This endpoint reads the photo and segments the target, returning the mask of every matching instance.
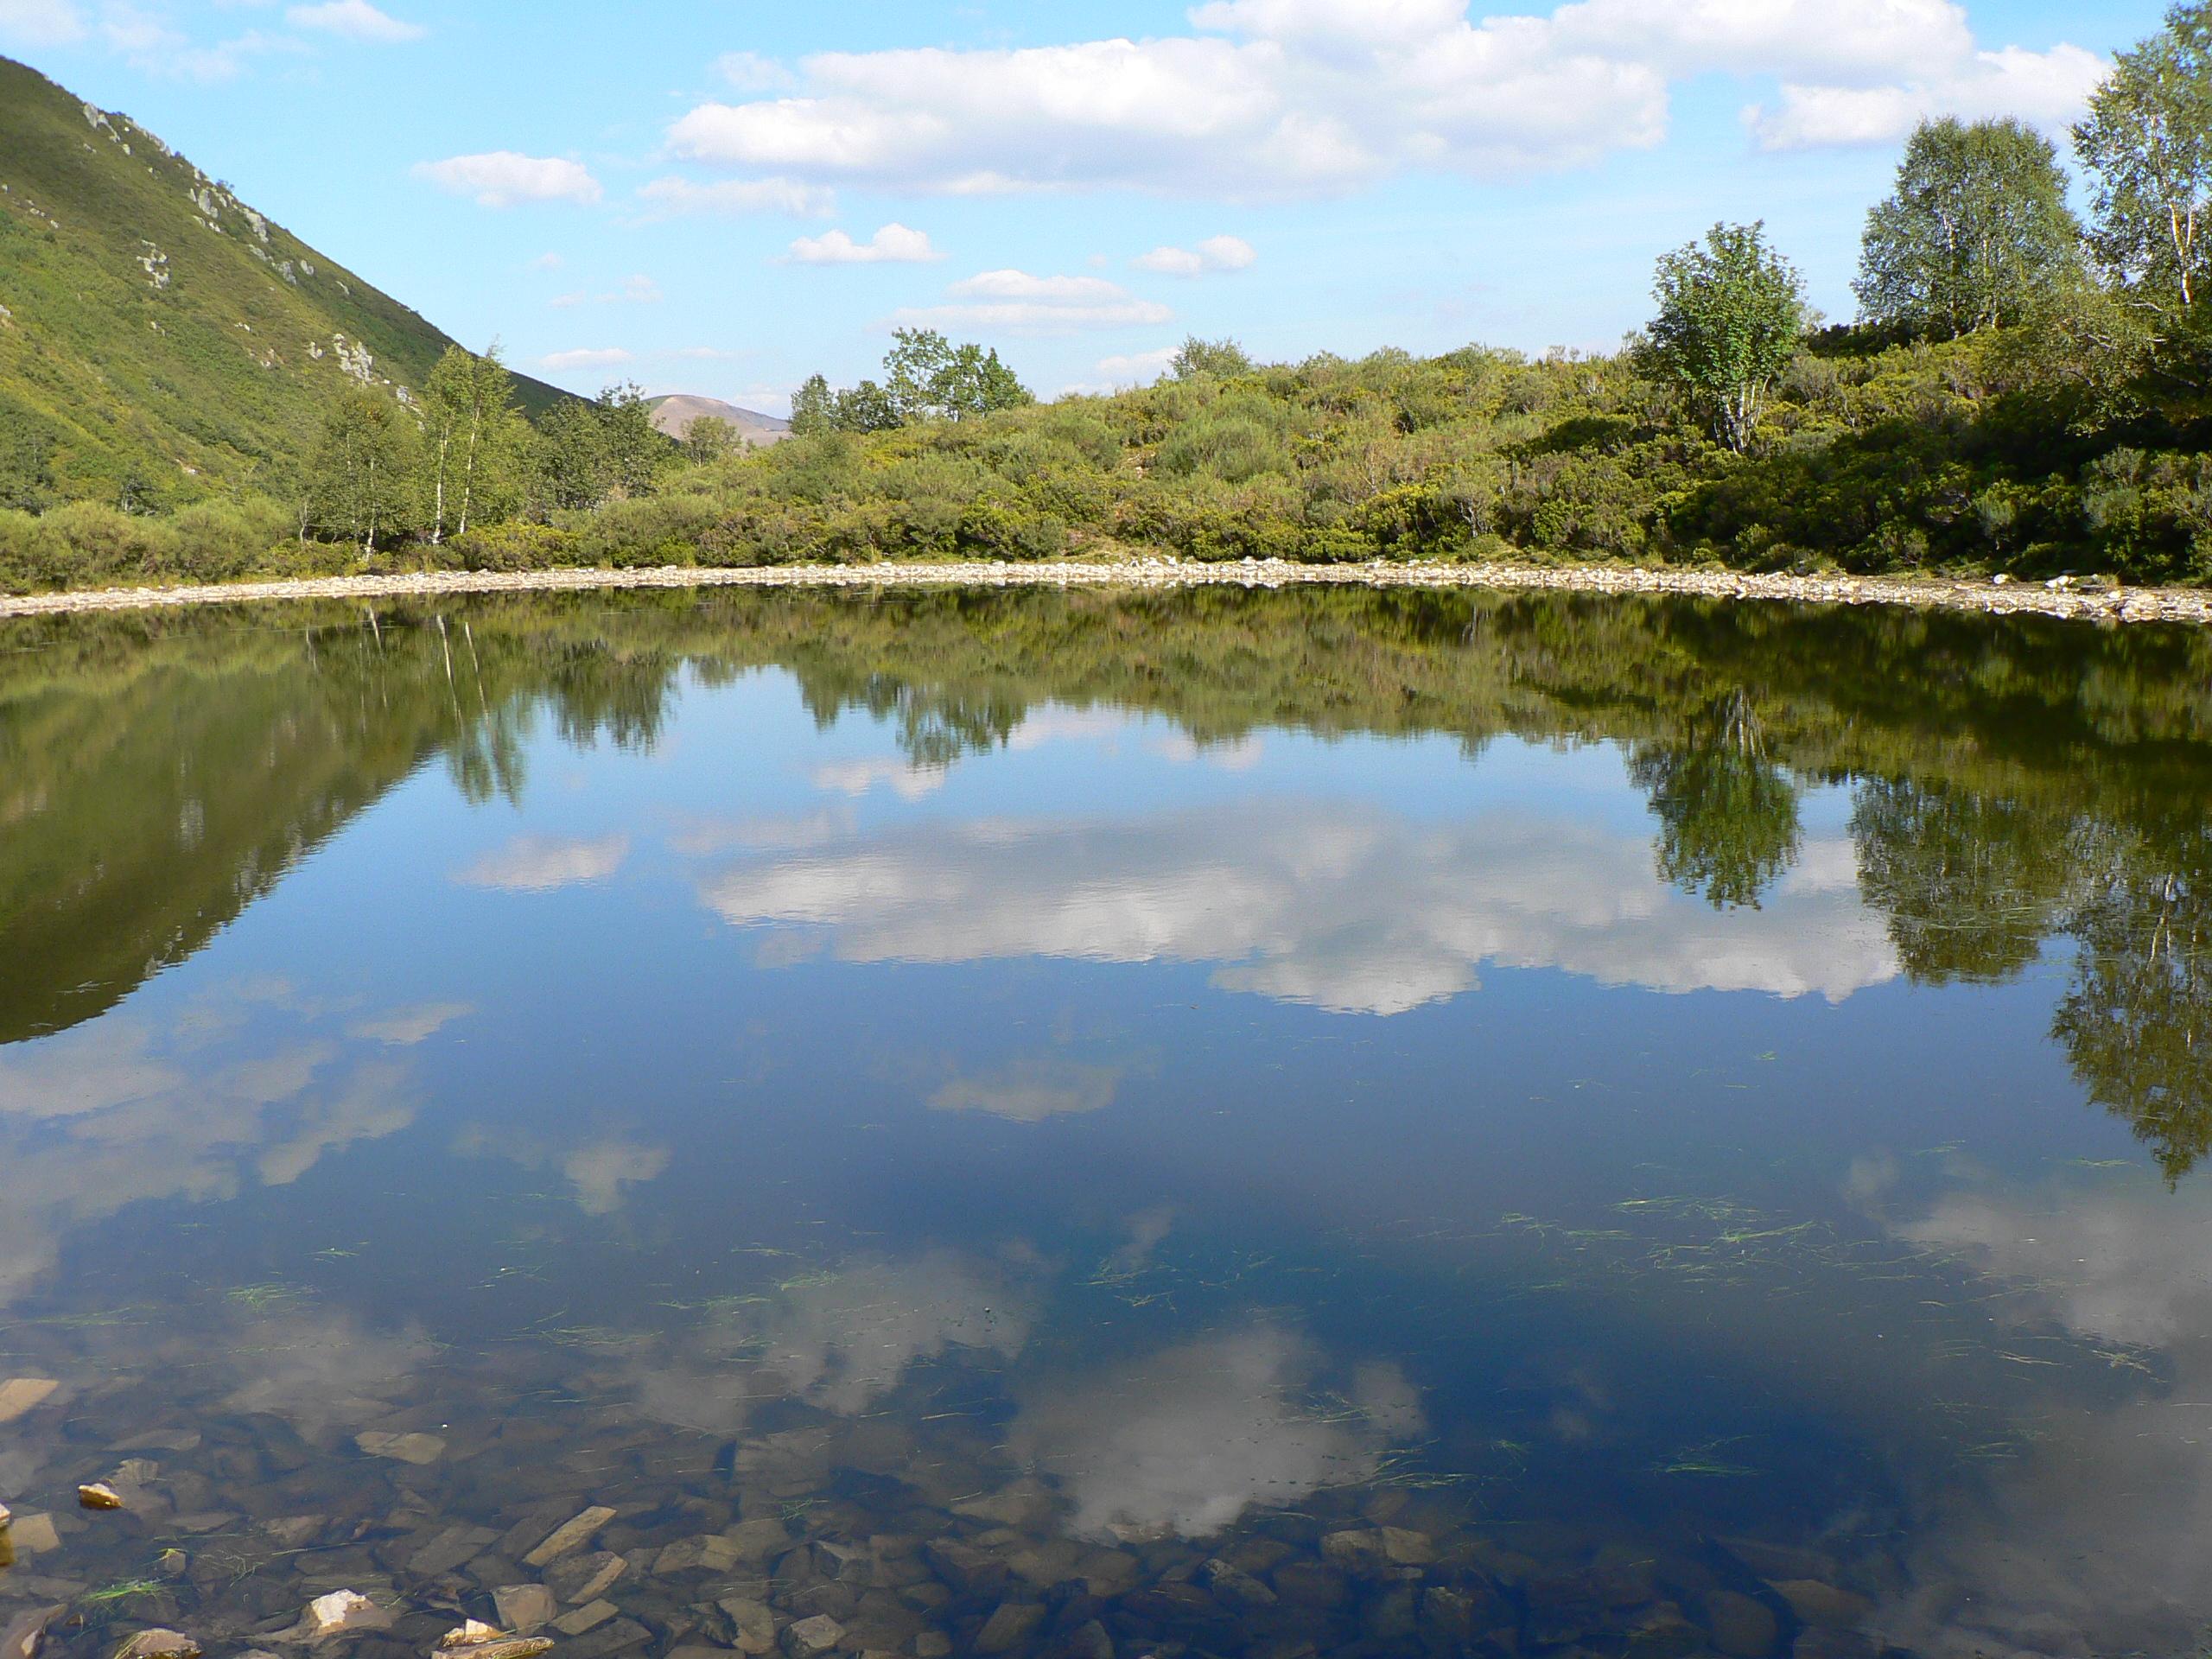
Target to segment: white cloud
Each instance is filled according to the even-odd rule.
[[[1129,820],[1000,820],[962,825],[908,824],[872,838],[738,863],[702,883],[702,899],[733,925],[818,927],[836,955],[851,961],[965,962],[1036,956],[1105,962],[1213,963],[1216,986],[1344,1013],[1392,1015],[1474,989],[1481,963],[1561,969],[1604,982],[1680,992],[1718,988],[1841,999],[1899,971],[1884,921],[1850,887],[1783,878],[1759,909],[1720,912],[1658,879],[1647,837],[1624,830],[1497,811],[1447,826],[1423,825],[1370,807],[1341,804],[1289,814],[1258,801]],[[1807,837],[1807,856],[1824,865],[1822,837]]]
[[[562,269],[565,264],[563,257],[556,252],[549,251],[539,256],[531,263],[531,270],[540,271],[553,271]]]
[[[620,289],[593,296],[601,304],[627,303],[659,303],[664,296],[655,278],[643,274],[637,274],[626,278]],[[582,302],[583,295],[563,296],[550,303],[559,306],[569,306]]]
[[[1834,142],[1792,109],[1842,89],[1933,105],[1996,104],[2041,122],[2063,119],[2078,100],[2087,53],[1982,47],[1953,0],[1587,0],[1549,12],[1477,17],[1464,0],[1221,0],[1194,10],[1192,32],[1141,40],[1096,40],[1014,50],[904,49],[809,56],[780,86],[747,60],[746,88],[776,95],[700,104],[671,124],[668,143],[676,155],[742,175],[962,194],[1091,187],[1242,197],[1336,192],[1412,169],[1501,177],[1589,163],[1663,138],[1674,83],[1714,72],[1789,82],[1783,115],[1761,118],[1763,143]]]
[[[455,880],[464,885],[512,891],[540,891],[605,880],[616,873],[628,856],[629,838],[620,835],[593,840],[520,836],[482,857],[456,874]],[[628,353],[563,353],[540,360],[546,367],[556,369],[628,361]]]
[[[124,3],[109,4],[101,18],[100,35],[105,44],[140,72],[153,76],[215,84],[235,79],[253,58],[307,50],[298,40],[250,29],[238,36],[211,46],[196,45],[158,16]]]
[[[1419,1396],[1395,1366],[1375,1363],[1357,1367],[1342,1392],[1354,1409],[1323,1403],[1316,1390],[1324,1357],[1306,1339],[1272,1325],[1205,1338],[1117,1367],[1105,1374],[1034,1390],[1026,1400],[1009,1434],[1014,1453],[1054,1476],[1076,1506],[1068,1525],[1078,1536],[1136,1542],[1171,1535],[1208,1537],[1232,1525],[1249,1507],[1291,1508],[1319,1489],[1370,1479],[1391,1442],[1421,1432]]]
[[[547,302],[549,308],[565,309],[573,308],[584,303],[589,296],[584,291],[575,291],[554,296]]]
[[[531,156],[510,150],[455,156],[416,165],[413,173],[454,194],[471,195],[483,207],[502,208],[521,202],[569,201],[586,205],[599,201],[603,194],[600,184],[583,164],[569,159]]]
[[[673,175],[652,181],[639,188],[638,196],[659,215],[690,213],[744,214],[771,213],[797,217],[827,217],[835,211],[836,199],[834,190],[783,177],[723,181],[703,184]]]
[[[902,308],[892,320],[895,326],[995,330],[1027,334],[1065,334],[1096,329],[1155,325],[1173,320],[1171,308],[1136,297],[1116,283],[1096,276],[1038,276],[1014,269],[987,271],[955,283],[946,290],[947,302],[931,307]]]
[[[1756,105],[1745,111],[1746,123],[1760,147],[1769,150],[1891,143],[1905,137],[1923,118],[1949,114],[1967,119],[2014,116],[2050,130],[2063,126],[2077,115],[2109,67],[2104,59],[2063,44],[2041,54],[2013,48],[1977,54],[1942,74],[1904,84],[1866,87],[1784,83],[1780,107],[1771,111]]]
[[[715,64],[715,72],[723,80],[739,91],[753,92],[778,90],[791,85],[792,78],[789,70],[779,62],[752,51],[734,51],[722,54]]]
[[[1180,348],[1173,345],[1142,353],[1107,356],[1096,364],[1096,372],[1103,378],[1095,390],[1108,391],[1152,384],[1170,369]]]
[[[928,234],[894,222],[880,227],[868,243],[858,243],[843,230],[832,230],[821,238],[801,238],[791,244],[790,257],[797,263],[812,264],[913,264],[935,262],[944,257],[934,249]]]
[[[585,368],[619,366],[634,361],[634,354],[624,347],[572,349],[547,354],[538,359],[541,367],[550,372],[557,372]],[[563,300],[554,302],[555,305],[573,304],[576,301],[565,296]]]
[[[40,47],[66,45],[83,39],[87,30],[81,13],[70,0],[0,0],[0,40]]]
[[[1222,235],[1205,239],[1192,249],[1160,245],[1131,262],[1136,268],[1158,274],[1192,278],[1213,273],[1248,270],[1256,262],[1257,253],[1249,243],[1234,236]]]
[[[356,42],[376,44],[400,44],[422,39],[428,32],[423,26],[395,18],[365,0],[327,0],[322,3],[293,5],[285,13],[286,21],[295,28],[330,34]]]

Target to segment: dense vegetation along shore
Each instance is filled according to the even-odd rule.
[[[0,619],[285,601],[379,598],[602,588],[1017,587],[1139,589],[1205,586],[1249,588],[1317,586],[1671,594],[1722,600],[1908,607],[2107,622],[2212,625],[2212,592],[2193,589],[1894,578],[1585,565],[1359,563],[1315,565],[1278,560],[1213,562],[1139,558],[1118,561],[888,563],[863,565],[808,564],[710,569],[683,565],[516,571],[425,571],[158,587],[141,586],[0,598]]]

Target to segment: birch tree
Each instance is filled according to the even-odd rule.
[[[1863,241],[1860,275],[1853,285],[1864,319],[1933,338],[1955,338],[2018,322],[2038,300],[2062,287],[2080,268],[2081,228],[2066,203],[2066,184],[2050,141],[2014,119],[1966,123],[1948,118],[1921,124],[1907,146],[1892,194],[1871,210]]]
[[[1775,385],[1789,365],[1802,344],[1808,318],[1802,279],[1794,267],[1767,245],[1761,222],[1748,226],[1715,225],[1702,244],[1690,243],[1661,259],[1654,293],[1661,308],[1648,329],[1647,357],[1662,376],[1683,388],[1710,423],[1717,439],[1738,454],[1746,449]]]
[[[2173,7],[2161,32],[2116,59],[2113,72],[2091,97],[2088,116],[2073,130],[2077,154],[2094,179],[2092,248],[2108,271],[2141,302],[2159,310],[2189,313],[2205,289],[2212,232],[2212,4],[2184,4]]]

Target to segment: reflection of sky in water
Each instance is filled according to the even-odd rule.
[[[1085,1542],[1198,1537],[1419,1458],[1427,1470],[1724,1531],[1791,1530],[1841,1554],[1896,1522],[1909,1539],[1880,1617],[1936,1654],[1974,1630],[2057,1653],[2083,1628],[2170,1629],[2205,1607],[2201,1556],[2212,1520],[2212,1226],[2196,1198],[2070,1163],[2135,1157],[2124,1128],[2088,1110],[2044,1036],[2054,982],[1915,990],[1858,884],[1847,790],[1810,791],[1796,861],[1754,907],[1717,908],[1658,876],[1649,817],[1615,747],[1258,737],[1201,747],[1162,721],[1046,707],[995,753],[920,769],[859,716],[819,730],[777,674],[688,691],[651,753],[566,748],[541,731],[521,803],[467,807],[440,773],[414,774],[208,946],[91,1025],[0,1052],[0,1303],[47,1312],[174,1298],[228,1343],[207,1399],[333,1433],[379,1421],[490,1347],[570,1338],[562,1382],[674,1430],[772,1438],[795,1409],[858,1422],[931,1389],[988,1419],[1003,1456],[1053,1486]],[[44,1338],[95,1367],[172,1352],[173,1334]],[[223,1287],[279,1283],[268,1306]]]

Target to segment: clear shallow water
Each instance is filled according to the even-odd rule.
[[[148,1624],[186,1629],[219,1654],[271,1646],[311,1596],[344,1586],[390,1605],[396,1628],[343,1639],[366,1659],[421,1650],[505,1586],[549,1584],[571,1659],[747,1644],[826,1616],[843,1651],[1064,1653],[2074,1654],[2194,1652],[2212,1603],[2212,1211],[2207,1202],[2212,647],[2195,636],[1646,603],[1301,594],[626,597],[46,623],[0,634],[0,1470],[17,1522],[0,1618],[58,1606],[51,1640],[90,1656]],[[616,1515],[550,1564],[524,1558],[588,1504]],[[82,1515],[74,1484],[108,1477],[130,1507]]]

